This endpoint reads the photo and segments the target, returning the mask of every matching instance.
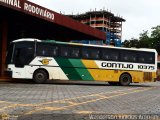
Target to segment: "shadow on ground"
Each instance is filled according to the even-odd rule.
[[[105,82],[89,81],[73,81],[57,80],[49,80],[44,84],[47,85],[54,85],[52,84],[61,85],[76,85],[91,86],[112,86],[107,83],[109,82]],[[26,79],[11,79],[7,81],[0,81],[0,84],[8,84],[6,83],[11,84],[35,84],[35,85],[37,84],[32,81],[33,80],[28,79],[30,80]],[[141,83],[133,83],[128,86],[119,86],[120,87],[153,87],[153,85],[151,85],[144,83],[139,84]],[[113,87],[117,87],[117,86],[113,86]]]

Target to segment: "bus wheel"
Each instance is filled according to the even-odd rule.
[[[119,85],[119,82],[109,82],[108,81],[109,85],[115,86]]]
[[[121,75],[119,81],[120,85],[124,86],[128,86],[131,82],[132,79],[130,75],[126,73],[125,73]]]
[[[47,79],[47,73],[43,70],[38,70],[34,73],[33,78],[34,82],[40,84],[45,83]]]

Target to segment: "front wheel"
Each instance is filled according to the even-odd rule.
[[[34,73],[33,78],[34,82],[40,84],[45,83],[47,80],[47,73],[43,70],[38,70]]]
[[[126,74],[122,74],[120,77],[119,81],[120,85],[125,86],[127,86],[131,83],[132,79],[130,75],[125,73]]]

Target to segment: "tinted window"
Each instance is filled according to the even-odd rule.
[[[13,48],[13,44],[10,44],[9,48],[8,48],[6,60],[6,64],[9,64],[13,62],[12,59]]]
[[[66,45],[62,46],[61,47],[61,56],[64,57],[68,57],[70,52],[69,51],[69,47]]]
[[[90,57],[89,49],[87,48],[83,48],[82,51],[82,58],[87,59],[91,58]]]
[[[118,50],[110,49],[103,49],[102,52],[102,59],[107,60],[119,61],[119,51]]]
[[[49,47],[50,49],[50,45],[45,43],[37,43],[37,56],[50,56],[49,51],[50,53]]]
[[[16,66],[19,67],[23,67],[23,66],[28,64],[33,60],[34,56],[34,43],[28,42],[25,43],[25,42],[21,43],[16,43],[15,46],[13,58],[13,64],[14,62]]]
[[[100,57],[100,50],[98,48],[94,48],[84,47],[82,50],[82,58],[85,59],[99,59]]]
[[[155,53],[143,52],[139,52],[138,55],[138,62],[143,63],[154,64],[155,62]]]
[[[70,47],[70,57],[77,58],[81,57],[80,56],[80,48],[78,47]]]
[[[58,56],[59,51],[59,47],[55,45],[51,45],[53,46],[50,46],[49,50],[50,49],[49,55],[52,57],[57,56]]]
[[[90,51],[90,55],[91,59],[99,59],[100,57],[100,50],[99,50],[95,48],[96,49],[92,48]]]
[[[37,56],[41,56],[50,57],[58,56],[58,52],[59,48],[57,45],[45,43],[37,43]]]
[[[128,62],[137,62],[137,56],[136,52],[132,51],[121,50],[121,61]]]

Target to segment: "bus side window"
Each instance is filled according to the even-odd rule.
[[[115,61],[119,61],[119,51],[110,49],[102,49],[102,59],[107,60]]]
[[[69,55],[69,50],[68,46],[61,46],[61,57],[68,57]]]
[[[51,45],[49,52],[50,50],[50,55],[51,57],[58,56],[59,47],[54,45],[52,47]]]
[[[155,54],[153,53],[149,53],[147,59],[148,57],[147,61],[148,63],[155,64],[155,56],[154,58]]]
[[[154,53],[144,52],[140,52],[139,55],[138,61],[141,63],[154,64],[155,64],[155,59],[154,55],[155,57]]]
[[[121,61],[128,62],[137,62],[137,54],[133,51],[131,51],[121,50]]]
[[[70,56],[74,58],[80,58],[80,49],[77,47],[71,47],[70,52]]]
[[[89,59],[90,57],[89,49],[85,48],[82,48],[82,58],[85,59]]]
[[[110,55],[106,53],[103,51],[102,52],[102,59],[106,60],[110,60]]]
[[[46,44],[38,43],[37,46],[37,56],[42,56],[49,57],[50,56],[49,53],[49,48],[47,44],[45,43]]]
[[[93,59],[99,59],[100,55],[100,50],[93,48],[92,48],[90,52],[90,58]]]

